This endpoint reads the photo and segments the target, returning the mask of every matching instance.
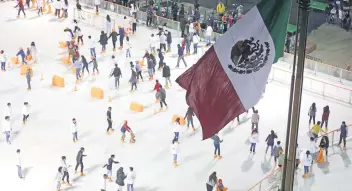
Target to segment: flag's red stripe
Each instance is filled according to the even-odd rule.
[[[180,86],[187,90],[186,99],[187,103],[194,111],[202,126],[203,134],[203,140],[211,137],[236,117],[245,111],[245,110],[236,92],[222,67],[213,47],[211,47],[199,61],[179,77],[176,81]]]

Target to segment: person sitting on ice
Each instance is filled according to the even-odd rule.
[[[135,141],[135,136],[131,129],[128,125],[127,122],[128,124],[127,120],[125,120],[123,126],[121,128],[122,137],[121,138],[121,142],[124,142],[125,140],[126,134],[125,136],[126,131],[130,133],[131,137],[130,138],[130,143],[134,143]]]
[[[21,47],[16,55],[17,56],[21,56],[22,60],[23,61],[21,62],[26,64],[25,57],[25,53],[22,47]]]

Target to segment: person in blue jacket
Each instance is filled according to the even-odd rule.
[[[340,146],[340,145],[342,142],[343,140],[344,144],[344,149],[346,149],[346,138],[348,134],[348,127],[345,122],[346,121],[343,121],[339,130],[340,132],[340,138],[338,146]]]
[[[178,69],[180,61],[182,60],[186,68],[187,66],[187,64],[184,58],[184,51],[180,44],[177,44],[178,50],[178,56],[176,68],[177,67]]]
[[[26,63],[25,58],[25,53],[23,49],[24,48],[20,48],[19,52],[15,55],[17,56],[21,56],[22,59],[22,63]]]
[[[124,48],[123,47],[123,44],[125,33],[124,27],[118,26],[119,30],[119,34],[120,40],[119,38],[120,42],[120,49]]]

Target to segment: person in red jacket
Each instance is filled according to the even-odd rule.
[[[156,93],[155,95],[156,99],[156,102],[159,102],[160,100],[160,85],[161,85],[157,79],[153,90],[154,91],[155,89]]]
[[[130,133],[131,137],[130,138],[130,143],[134,143],[135,141],[135,136],[131,129],[128,125],[127,122],[128,124],[127,120],[124,120],[124,123],[122,127],[121,128],[122,135],[121,140],[121,142],[124,142],[126,135],[125,136],[126,131]]]
[[[325,128],[327,132],[328,120],[330,112],[329,107],[329,106],[325,106],[323,109],[322,119],[321,126],[322,128],[325,122]]]
[[[18,18],[20,17],[20,12],[22,11],[24,15],[25,18],[26,16],[26,15],[24,11],[24,7],[23,0],[18,0],[18,4],[14,7],[17,8],[15,7],[19,7],[17,19]]]

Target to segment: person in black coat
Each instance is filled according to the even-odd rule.
[[[155,73],[156,59],[154,55],[152,54],[150,54],[150,58],[152,59],[153,69],[152,67],[153,71],[153,74],[155,74]]]
[[[190,123],[191,125],[193,130],[195,130],[193,122],[193,116],[195,115],[192,108],[190,107],[188,107],[187,111],[184,118],[185,120],[187,117],[187,128],[189,128]]]
[[[158,70],[161,70],[163,66],[164,60],[164,56],[161,50],[162,49],[157,49],[158,52],[159,62]]]
[[[185,32],[184,34],[185,30],[187,22],[184,18],[180,18],[180,22],[181,36],[183,38],[185,34]]]
[[[326,153],[326,156],[328,156],[328,150],[329,144],[329,140],[328,136],[324,135],[321,139],[319,147],[324,149]]]
[[[83,157],[88,156],[83,154],[85,150],[83,147],[81,147],[76,157],[76,162],[75,173],[77,173],[77,170],[80,165],[81,167],[81,176],[84,176],[83,169],[84,169],[83,158]]]
[[[119,65],[115,64],[115,67],[111,75],[112,76],[114,76],[115,80],[115,89],[119,88],[119,79],[123,77],[122,76],[121,69],[117,66]]]
[[[106,45],[108,44],[108,39],[107,34],[103,31],[101,31],[100,40],[98,41],[102,46],[102,52],[101,52],[102,54],[105,53],[106,49]]]
[[[168,85],[169,85],[168,83],[170,83],[170,86],[172,85],[171,82],[170,77],[171,75],[170,68],[167,64],[166,66],[166,63],[163,63],[164,67],[163,68],[162,75],[165,79],[165,88],[166,88],[170,87]]]
[[[123,170],[123,167],[120,167],[117,172],[116,177],[116,181],[115,181],[118,186],[119,186],[118,190],[121,191],[123,190],[123,186],[125,185],[124,180],[126,179],[127,175],[126,176]]]
[[[113,47],[113,51],[116,51],[116,47],[117,37],[119,34],[114,30],[116,29],[112,29],[112,33],[110,34],[108,38],[110,38],[108,39],[112,38]]]
[[[81,61],[83,65],[82,72],[82,76],[84,76],[84,70],[85,68],[88,73],[88,76],[90,72],[89,71],[88,67],[88,63],[85,57],[83,56],[85,55],[81,55]]]

